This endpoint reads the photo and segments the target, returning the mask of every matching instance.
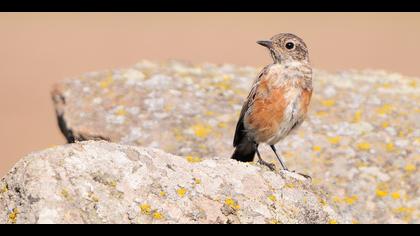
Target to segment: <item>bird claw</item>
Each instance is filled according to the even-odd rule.
[[[312,177],[308,175],[300,173],[295,171],[290,171],[293,173],[299,174],[300,175],[307,179],[313,180],[312,179]]]
[[[275,164],[266,162],[262,160],[260,160],[259,159],[258,164],[263,165],[267,167],[272,171],[275,171]]]

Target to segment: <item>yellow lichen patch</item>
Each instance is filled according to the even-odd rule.
[[[354,219],[353,221],[352,219],[352,224],[359,224],[360,222],[359,221]]]
[[[410,172],[414,172],[416,170],[416,166],[413,164],[407,164],[404,169],[406,170],[404,171]]]
[[[329,222],[329,224],[338,224],[337,220],[333,219],[332,218]]]
[[[384,128],[384,129],[388,127],[389,127],[389,123],[386,121],[385,121],[381,123],[382,128]]]
[[[409,82],[409,86],[415,88],[417,85],[417,81],[413,80]]]
[[[294,157],[294,153],[289,151],[287,151],[283,153],[283,156],[286,158],[290,158]]]
[[[320,111],[316,112],[316,115],[320,117],[322,117],[328,115],[328,113],[324,111]]]
[[[166,104],[164,107],[164,111],[167,112],[169,112],[173,110],[174,108],[174,106],[170,104]]]
[[[164,218],[162,213],[161,213],[157,211],[153,213],[152,217],[157,220],[160,220]]]
[[[380,86],[383,88],[387,88],[385,89],[390,88],[392,87],[391,83],[387,82],[384,83]]]
[[[319,146],[313,146],[312,149],[314,152],[321,152],[322,148]]]
[[[284,186],[287,188],[295,188],[296,186],[292,183],[288,183]]]
[[[337,136],[333,137],[329,137],[327,138],[328,142],[329,142],[334,145],[339,143],[341,141],[341,137],[340,136]]]
[[[336,101],[335,103],[335,100],[324,100],[321,102],[323,106],[327,107],[331,107],[335,105]]]
[[[187,156],[186,159],[188,162],[193,163],[197,163],[202,161],[203,160],[199,157],[193,156]]]
[[[0,193],[6,193],[8,191],[8,187],[9,186],[5,185],[0,189]]]
[[[387,196],[388,195],[387,191],[381,190],[382,189],[377,189],[376,191],[376,195],[381,198],[383,198]]]
[[[227,198],[224,203],[228,206],[235,210],[239,210],[240,208],[239,204],[233,199],[231,198]]]
[[[102,89],[108,88],[113,82],[113,78],[111,74],[110,76],[109,76],[105,79],[100,82],[99,85]]]
[[[127,111],[123,108],[118,109],[115,113],[115,115],[120,116],[126,116],[127,115]]]
[[[401,197],[401,195],[397,192],[393,192],[391,195],[392,198],[396,200],[400,199]]]
[[[201,184],[201,179],[195,178],[194,179],[194,184],[196,185]]]
[[[68,199],[70,195],[69,192],[65,189],[63,189],[61,190],[61,194],[64,198]]]
[[[386,151],[389,152],[393,152],[395,149],[395,147],[393,143],[387,143],[386,146]]]
[[[152,211],[152,207],[149,204],[145,203],[140,205],[140,209],[141,213],[146,215],[150,215]]]
[[[338,196],[334,196],[332,199],[333,202],[338,203],[342,203],[343,200],[339,197]]]
[[[276,219],[270,219],[268,223],[271,224],[280,224],[280,222]]]
[[[346,197],[345,196],[344,201],[349,205],[353,205],[358,199],[358,197],[356,196],[351,196],[349,197],[350,196]]]
[[[186,137],[183,134],[181,129],[179,128],[176,128],[172,129],[172,131],[175,137],[176,141],[181,142],[181,141],[185,141]]]
[[[360,122],[362,117],[362,111],[358,110],[359,111],[356,111],[353,118],[353,122],[356,123]]]
[[[160,191],[159,194],[160,197],[162,197],[166,196],[166,192],[162,191]]]
[[[362,142],[358,144],[357,143],[357,148],[361,151],[368,151],[372,148],[371,147],[370,143],[366,142]]]
[[[197,124],[193,126],[192,129],[196,137],[201,138],[205,138],[212,132],[212,128],[210,126],[202,124]]]
[[[117,181],[113,180],[110,180],[108,184],[110,184],[108,185],[114,188],[117,186]]]
[[[183,188],[178,188],[176,192],[178,196],[182,198],[183,197],[186,195],[187,191],[187,189]]]
[[[377,109],[377,113],[381,115],[386,115],[391,113],[393,109],[393,106],[389,104],[384,104],[383,106]]]
[[[9,213],[8,218],[10,223],[15,224],[16,224],[17,220],[17,215],[18,217],[19,212],[18,208],[14,208],[12,211],[12,212]]]
[[[223,80],[215,83],[214,82],[213,86],[221,90],[226,91],[224,90],[228,90],[230,89],[232,85],[231,81],[231,77],[226,75],[224,77],[223,75]]]
[[[228,125],[224,122],[219,122],[218,125],[219,128],[223,128],[223,129],[228,127]]]
[[[206,111],[204,114],[207,116],[211,116],[215,115],[215,112],[211,111]]]
[[[277,200],[276,196],[275,195],[272,195],[268,196],[268,199],[274,202],[278,201]]]

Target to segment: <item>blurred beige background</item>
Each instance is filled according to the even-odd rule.
[[[420,53],[420,13],[414,13],[0,13],[0,173],[1,177],[23,156],[30,152],[61,144],[65,142],[57,127],[49,92],[53,83],[67,77],[90,71],[129,66],[134,64],[141,59],[163,60],[172,58],[189,60],[198,63],[202,62],[227,63],[262,66],[270,62],[267,52],[254,41],[267,38],[279,32],[291,32],[303,37],[310,49],[311,60],[315,67],[332,71],[347,69],[362,69],[366,68],[381,69],[420,77],[419,57]]]

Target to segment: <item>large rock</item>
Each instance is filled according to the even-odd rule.
[[[295,173],[285,172],[276,173],[256,165],[242,163],[226,159],[210,159],[202,160],[179,157],[154,149],[120,145],[101,141],[89,141],[53,148],[26,156],[0,182],[2,189],[0,193],[0,223],[318,223],[343,222],[328,205],[321,192],[312,187],[309,180]]]
[[[420,88],[418,79],[381,71],[349,71],[331,74],[320,70],[314,70],[314,93],[310,108],[309,118],[295,134],[287,138],[277,146],[291,168],[312,176],[314,184],[321,186],[327,192],[336,210],[350,221],[365,223],[420,223],[419,215],[420,203],[419,197],[420,175],[418,170],[420,161]],[[233,134],[240,109],[250,87],[260,68],[205,64],[195,65],[174,61],[159,64],[144,61],[131,68],[109,71],[90,73],[61,82],[54,88],[53,97],[61,128],[68,141],[94,139],[103,139],[115,142],[159,148],[176,155],[203,158],[217,156],[227,159],[231,156]],[[262,147],[263,158],[275,161],[274,155],[268,148]]]

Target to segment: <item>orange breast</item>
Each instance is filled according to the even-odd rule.
[[[283,119],[284,113],[287,106],[287,102],[284,96],[285,93],[284,88],[278,88],[269,90],[265,90],[264,86],[267,84],[262,84],[262,91],[267,92],[266,96],[256,97],[251,109],[245,117],[244,123],[246,128],[251,134],[257,143],[264,142],[272,137],[276,134],[279,129],[280,124]]]

